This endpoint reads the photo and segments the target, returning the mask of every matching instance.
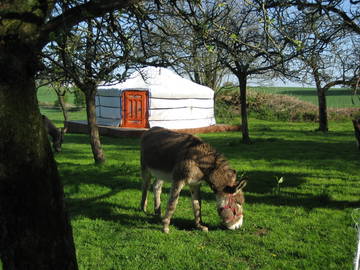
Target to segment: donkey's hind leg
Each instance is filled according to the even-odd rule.
[[[169,226],[171,218],[176,208],[176,207],[180,193],[185,184],[185,180],[181,180],[179,181],[173,181],[167,206],[166,212],[163,219],[163,232],[168,233],[169,233]]]
[[[162,190],[163,180],[157,179],[154,184],[153,188],[154,198],[154,211],[156,216],[161,217],[161,196]]]
[[[148,169],[144,167],[143,166],[141,170],[142,182],[142,193],[141,206],[141,210],[145,212],[147,207],[147,195],[151,182],[151,175]]]

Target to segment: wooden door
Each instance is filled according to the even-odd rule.
[[[137,128],[145,128],[149,127],[148,120],[148,91],[127,91],[123,91],[122,98],[122,127]]]

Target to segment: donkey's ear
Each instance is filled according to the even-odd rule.
[[[236,184],[232,186],[227,186],[222,190],[226,193],[234,194],[234,195],[242,191],[242,190],[246,185],[247,184],[246,180],[243,180],[241,181]]]
[[[68,128],[67,121],[66,123],[64,120],[63,125],[62,131],[64,134],[68,132]]]
[[[237,173],[236,170],[230,169],[227,171],[227,174],[232,181],[236,181],[237,177]]]

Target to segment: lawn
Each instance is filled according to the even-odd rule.
[[[79,268],[104,270],[117,269],[305,269],[352,269],[356,246],[356,232],[352,216],[353,210],[360,207],[360,195],[359,153],[356,149],[351,122],[329,122],[329,134],[314,132],[318,123],[295,123],[258,120],[250,117],[250,135],[255,144],[241,145],[241,135],[236,132],[205,134],[198,135],[211,144],[226,156],[233,167],[240,172],[245,172],[249,179],[245,192],[246,200],[244,226],[235,232],[222,229],[216,210],[215,198],[209,187],[203,186],[203,219],[210,229],[209,234],[194,230],[190,196],[187,188],[183,191],[171,225],[169,235],[162,234],[162,224],[152,216],[152,196],[151,192],[147,215],[139,210],[141,187],[139,171],[139,139],[102,137],[102,141],[107,161],[105,166],[94,166],[88,136],[79,134],[66,134],[62,152],[55,156],[64,186],[66,203],[72,223]],[[63,126],[61,113],[57,110],[48,108],[40,110],[59,126]],[[85,111],[70,112],[70,120],[85,119]],[[166,184],[162,199],[165,204],[170,186]],[[39,98],[51,99],[51,95],[42,93]],[[285,181],[279,185],[277,181],[282,176]],[[240,120],[236,118],[232,122],[238,124]]]
[[[171,225],[169,235],[162,234],[162,224],[152,216],[152,193],[147,214],[139,211],[141,186],[139,171],[139,139],[102,137],[102,141],[107,160],[106,165],[99,167],[94,165],[87,135],[66,134],[63,152],[55,156],[64,186],[67,205],[71,219],[80,269],[264,269],[351,269],[356,247],[356,232],[351,215],[354,209],[360,207],[359,154],[355,147],[351,122],[331,122],[329,134],[316,133],[317,123],[293,123],[261,121],[250,118],[250,132],[254,145],[244,145],[240,143],[241,136],[237,132],[205,134],[199,136],[210,143],[227,157],[231,165],[240,172],[245,171],[249,179],[245,192],[246,200],[244,226],[236,231],[223,230],[217,215],[215,199],[209,187],[203,186],[203,219],[210,229],[208,234],[195,230],[189,192],[187,188],[183,191]],[[170,186],[166,184],[162,198],[165,203]],[[278,185],[276,180],[282,176],[284,183]]]

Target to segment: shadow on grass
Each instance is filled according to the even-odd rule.
[[[70,217],[75,218],[78,216],[84,216],[91,219],[100,219],[115,222],[127,226],[133,226],[157,230],[161,229],[162,225],[161,221],[157,217],[153,215],[152,202],[153,196],[149,196],[148,207],[148,214],[144,214],[140,209],[141,187],[141,183],[130,180],[123,176],[119,177],[114,169],[113,171],[92,173],[90,178],[87,172],[85,177],[81,177],[77,183],[72,183],[73,189],[66,193],[69,195],[78,193],[77,186],[82,184],[91,185],[91,184],[103,186],[111,190],[98,195],[82,198],[68,198],[66,202],[68,206]],[[360,201],[355,202],[345,201],[336,201],[326,196],[321,195],[308,195],[286,192],[282,192],[276,195],[272,194],[272,190],[276,187],[275,181],[264,181],[264,179],[269,179],[269,173],[257,171],[251,174],[254,180],[250,180],[248,185],[245,190],[246,204],[265,204],[279,207],[283,206],[292,207],[301,207],[310,211],[315,208],[326,208],[341,209],[352,207],[360,207]],[[180,230],[190,231],[195,230],[194,221],[192,217],[187,219],[176,217],[171,220],[171,225]],[[287,180],[282,187],[295,187],[305,182],[304,175],[296,174],[285,174]],[[111,202],[111,198],[124,191],[126,192],[131,191],[131,196],[136,195],[136,203],[133,201],[119,200],[115,203]],[[215,200],[214,194],[207,188],[202,190],[202,199],[208,201]],[[206,224],[210,230],[224,230],[219,220],[215,225]],[[181,196],[185,196],[190,197],[190,191],[186,189],[182,191]],[[168,193],[171,188],[165,187],[162,192]],[[164,211],[166,207],[166,202],[163,198],[162,206]],[[190,204],[185,207],[192,208]],[[89,169],[82,172],[84,173],[89,171]],[[213,211],[217,211],[214,207]]]
[[[144,214],[140,209],[141,187],[141,182],[133,181],[136,166],[123,165],[120,169],[113,166],[105,169],[90,165],[82,165],[80,169],[76,169],[74,165],[70,163],[66,164],[61,164],[69,169],[63,171],[63,176],[67,190],[66,194],[68,198],[66,200],[70,216],[74,219],[79,216],[84,216],[94,220],[99,219],[116,222],[125,226],[137,226],[160,230],[162,225],[161,220],[151,214]],[[261,180],[268,178],[268,172],[254,172],[250,175],[258,180],[250,181],[247,187],[247,191],[262,194],[266,194],[274,188],[274,182],[268,182]],[[179,230],[196,230],[193,218],[187,219],[176,217],[172,220],[171,224]],[[90,186],[94,185],[106,188],[104,193],[100,190],[99,194],[92,196],[85,195],[84,197],[76,198],[76,196],[83,196],[80,185]],[[293,179],[285,184],[292,187],[301,184],[303,180],[301,175],[286,174],[286,178]],[[202,198],[206,201],[215,201],[215,196],[208,187],[202,187]],[[110,197],[123,196],[127,192],[131,193],[130,197],[135,195],[136,199],[131,198],[131,201],[122,200],[116,199],[115,203]],[[224,230],[219,220],[217,225],[211,225],[207,224],[210,230]],[[153,196],[149,196],[148,207],[148,213],[153,213],[152,204]],[[257,197],[246,195],[246,199],[251,203],[257,203]],[[190,193],[188,189],[184,189],[181,193],[181,197],[191,197]],[[278,200],[273,200],[267,199],[261,203],[266,203],[277,204]],[[167,183],[163,190],[164,193],[169,193],[171,187]],[[163,197],[162,207],[164,213],[166,206],[166,201]],[[124,176],[125,173],[131,174],[131,178]],[[184,206],[191,209],[191,204]],[[214,207],[213,211],[217,211]],[[66,179],[72,179],[67,181]]]
[[[244,192],[249,192],[261,194],[271,193],[277,186],[277,181],[275,175],[279,175],[287,180],[281,185],[282,188],[289,187],[296,187],[306,182],[305,178],[307,174],[283,173],[279,172],[257,171],[253,171],[246,174],[248,178],[247,185]]]
[[[123,137],[113,138],[109,137],[101,136],[101,140],[102,144],[107,145],[114,145],[114,147],[120,144],[122,148],[127,148],[128,150],[130,146],[133,149],[140,149],[139,147],[140,142],[140,138],[131,138]],[[89,136],[88,134],[68,133],[70,134],[65,134],[64,139],[64,145],[68,144],[66,143],[73,144],[84,144],[89,145],[90,141]]]
[[[149,224],[158,226],[162,223],[150,215],[144,215],[139,208],[141,193],[141,183],[138,166],[125,164],[120,161],[118,165],[99,167],[92,165],[77,165],[73,163],[60,162],[62,178],[67,188],[67,203],[71,217],[84,216],[94,219],[101,219],[118,222],[128,226],[139,226],[139,224]],[[340,141],[328,142],[320,140],[324,135],[317,133],[306,131],[282,130],[276,131],[269,129],[263,132],[271,138],[262,138],[256,137],[253,145],[242,145],[235,136],[223,137],[212,136],[206,139],[210,143],[227,157],[237,160],[245,159],[250,160],[256,165],[256,160],[269,160],[273,166],[287,166],[286,161],[301,163],[305,161],[309,166],[318,169],[318,162],[329,158],[343,162],[354,162],[357,152],[349,145],[349,141]],[[314,208],[326,208],[343,209],[349,207],[360,207],[360,201],[335,201],[323,194],[317,195],[306,195],[286,192],[282,192],[276,195],[272,193],[277,184],[274,176],[283,176],[286,180],[280,187],[297,187],[306,182],[306,177],[313,177],[311,171],[306,173],[285,173],[275,170],[263,171],[255,169],[247,173],[249,180],[245,192],[246,201],[250,204],[265,204],[279,206],[303,207],[310,210]],[[139,150],[138,139],[106,138],[103,140],[110,150],[124,149],[132,151]],[[181,230],[194,230],[194,219],[173,218],[172,225]],[[105,192],[100,189],[99,194],[89,194],[80,198],[76,198],[81,192],[81,185],[94,185],[105,188]],[[64,141],[73,144],[88,144],[88,139],[86,135],[77,135],[73,134]],[[76,159],[84,155],[83,151],[69,148],[63,151],[67,158]],[[131,196],[136,196],[136,199],[112,202],[112,197],[124,192],[131,192]],[[209,189],[202,187],[202,200],[215,200],[215,196]],[[347,135],[348,132],[338,132],[329,134],[333,138]],[[181,196],[190,197],[189,189],[182,190]],[[170,188],[170,184],[165,184],[163,192],[168,193]],[[212,230],[223,229],[220,225],[208,228]],[[152,196],[150,196],[148,205],[152,207]],[[308,141],[303,137],[308,135],[312,137]],[[296,136],[302,136],[301,140],[297,140]],[[345,167],[338,167],[339,172]],[[164,209],[167,201],[163,201]],[[286,138],[277,138],[280,136],[286,136]]]
[[[316,141],[313,137],[307,138],[303,136],[300,141],[295,139],[299,132],[287,131],[281,131],[279,132],[274,132],[274,136],[267,138],[256,138],[252,140],[254,144],[248,145],[242,144],[241,139],[227,138],[209,138],[208,140],[219,152],[223,152],[227,158],[237,159],[241,161],[241,158],[255,162],[258,160],[265,160],[274,162],[274,166],[278,166],[282,164],[276,164],[277,160],[296,162],[300,163],[305,161],[313,164],[312,167],[316,168],[318,165],[318,161],[329,158],[352,162],[358,160],[357,153],[354,145],[353,135],[346,136],[348,133],[335,132],[329,136],[312,132],[311,136],[319,137],[319,141],[323,137],[323,142]],[[281,132],[286,132],[286,136],[294,138],[293,140],[290,140],[278,137]],[[342,142],[335,138],[345,136],[350,138]]]
[[[247,203],[252,204],[265,204],[277,206],[281,206],[300,207],[310,210],[317,208],[325,208],[336,209],[341,210],[347,208],[355,208],[360,207],[360,200],[356,201],[336,200],[331,199],[331,196],[327,194],[311,195],[300,195],[296,193],[283,192],[282,194],[276,195],[272,195],[272,194],[260,196],[248,195],[246,197]]]

